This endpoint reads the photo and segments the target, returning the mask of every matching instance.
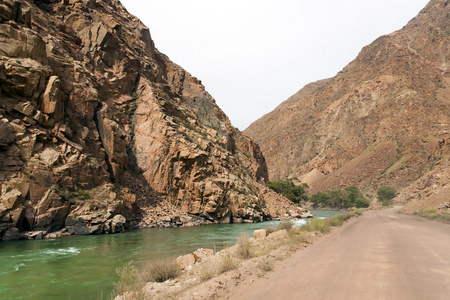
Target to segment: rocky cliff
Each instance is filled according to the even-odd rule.
[[[450,111],[450,2],[442,0],[432,0],[421,12],[402,29],[378,39],[361,51],[356,59],[334,77],[308,85],[283,103],[272,112],[261,118],[244,131],[259,144],[268,162],[270,180],[276,180],[294,176],[309,184],[312,192],[327,189],[341,189],[352,184],[369,191],[382,185],[391,185],[399,188],[408,186],[424,174],[433,164],[431,158],[441,142],[449,137]]]
[[[197,222],[247,222],[260,221],[271,216],[263,196],[264,186],[256,184],[268,181],[266,162],[258,146],[234,127],[200,82],[157,50],[148,29],[116,0],[31,0],[25,1],[5,0],[0,3],[0,181],[1,193],[0,216],[0,238],[9,239],[21,237],[26,230],[34,238],[65,228],[58,233],[83,234],[117,232],[130,222],[151,226],[188,225]]]

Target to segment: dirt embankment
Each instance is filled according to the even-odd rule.
[[[250,284],[244,284],[222,295],[224,299],[232,295],[232,299],[298,299],[302,298],[313,299],[448,299],[450,291],[450,225],[413,216],[397,213],[398,207],[389,210],[368,211],[360,218],[352,220],[325,238],[304,250],[298,252],[277,266],[263,278],[256,280]]]
[[[358,218],[352,218],[340,228],[332,228],[330,235],[308,232],[289,234],[285,231],[278,231],[265,238],[251,241],[251,250],[256,257],[244,260],[238,258],[239,244],[228,248],[186,270],[181,277],[161,283],[147,283],[142,291],[159,299],[291,299],[446,299],[450,292],[450,224],[441,223],[414,216],[397,213],[400,207],[389,209],[368,211]],[[115,299],[138,299],[119,297]]]

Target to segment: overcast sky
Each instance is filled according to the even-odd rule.
[[[129,12],[141,19],[150,29],[151,34],[157,48],[174,62],[202,81],[208,91],[228,116],[233,125],[243,130],[254,121],[269,112],[308,83],[333,76],[355,58],[361,49],[382,35],[390,33],[401,28],[427,4],[428,0],[232,0],[223,1],[205,0],[121,0]]]

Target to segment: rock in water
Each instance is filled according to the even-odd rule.
[[[126,218],[123,216],[119,214],[117,215],[115,215],[111,221],[111,226],[110,224],[111,232],[114,233],[119,233],[124,231],[125,229],[126,222]]]

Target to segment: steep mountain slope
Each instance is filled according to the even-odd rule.
[[[22,231],[39,231],[31,235],[37,237],[62,228],[68,233],[86,234],[121,231],[128,220],[155,227],[196,223],[194,216],[213,222],[228,222],[259,221],[270,216],[269,210],[264,208],[269,200],[264,186],[257,184],[268,180],[265,160],[258,146],[234,127],[199,81],[173,62],[155,48],[148,29],[116,0],[13,1],[5,0],[0,3],[0,186],[1,190],[0,219],[0,234],[4,239],[19,238]]]
[[[432,0],[421,12],[402,29],[378,39],[360,51],[359,56],[333,78],[308,85],[271,112],[252,124],[244,132],[259,144],[268,162],[269,176],[272,181],[294,175],[309,184],[312,192],[325,189],[338,188],[354,185],[364,188],[375,187],[386,184],[401,187],[409,185],[431,167],[430,155],[435,152],[441,141],[449,136],[450,112],[450,2],[442,0]]]

